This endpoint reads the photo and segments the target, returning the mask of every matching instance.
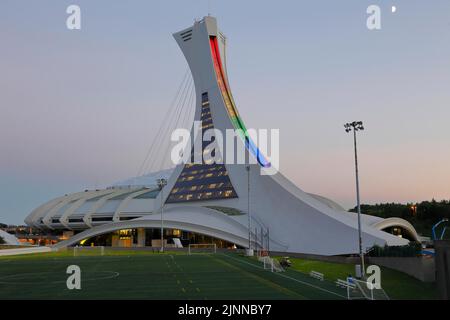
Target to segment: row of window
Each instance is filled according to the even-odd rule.
[[[205,117],[201,119],[202,125],[211,124],[212,124],[212,119],[209,115],[209,117]]]
[[[202,113],[201,114],[201,121],[203,122],[212,121],[211,113],[209,109],[205,110],[204,109]]]
[[[92,220],[93,222],[97,222],[112,221],[112,217],[93,217]],[[72,218],[67,220],[70,223],[82,223],[85,221],[81,218]],[[120,219],[121,221],[126,220],[130,220],[138,218],[137,216],[134,216],[130,217],[121,217]],[[58,219],[52,219],[52,223],[60,223],[60,220]]]
[[[193,163],[185,165],[166,202],[180,202],[202,200],[220,199],[238,197],[228,176],[228,172],[223,164],[208,163],[198,164]],[[209,129],[214,127],[210,111],[208,93],[206,92],[202,94],[202,110],[201,117],[203,130]],[[202,144],[203,150],[211,143],[207,141]]]
[[[204,200],[208,200],[224,198],[236,198],[237,196],[234,190],[230,188],[230,190],[212,192],[210,191],[206,192],[202,192],[182,194],[171,195],[168,199],[168,202],[175,203],[173,202],[195,201]]]
[[[186,165],[183,171],[180,175],[181,177],[189,175],[193,175],[218,171],[223,169],[223,165],[216,165],[204,166],[197,164],[186,164]],[[190,169],[192,170],[187,170]]]
[[[216,177],[226,176],[228,175],[227,171],[220,171],[216,172],[211,172],[209,173],[192,175],[181,177],[176,181],[178,182],[183,182],[188,181],[199,180]]]
[[[214,127],[212,123],[208,124],[202,124],[202,129],[205,130],[210,129]]]
[[[207,190],[210,191],[227,189],[231,189],[232,187],[231,183],[229,182],[221,182],[219,183],[215,183],[199,185],[195,185],[184,187],[176,187],[172,189],[171,194],[179,194],[188,192],[199,191],[203,191]]]

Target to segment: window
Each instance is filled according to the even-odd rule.
[[[120,221],[126,221],[135,219],[141,217],[139,216],[130,216],[128,217],[120,217]]]
[[[159,193],[159,189],[153,189],[153,190],[146,192],[135,197],[133,198],[136,199],[155,199]]]
[[[229,179],[226,168],[223,164],[209,163],[204,163],[201,164],[191,163],[184,166],[183,170],[170,193],[166,203],[190,201],[230,198],[236,198],[237,195]],[[201,117],[203,132],[207,129],[214,127],[210,110],[208,93],[204,92],[201,97],[202,107]],[[210,142],[204,141],[202,147],[203,152]],[[193,150],[191,153],[193,158]],[[214,191],[208,191],[212,189]]]
[[[114,219],[111,217],[94,217],[93,219],[92,217],[92,222],[104,222],[111,221]]]
[[[232,191],[231,190],[227,190],[226,192],[225,190],[225,197],[230,197],[232,195]]]
[[[202,103],[209,103],[208,93],[207,92],[203,92],[205,93],[202,93]]]

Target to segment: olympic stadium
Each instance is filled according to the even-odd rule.
[[[260,171],[271,167],[271,163],[253,143],[240,116],[231,92],[226,65],[227,37],[218,29],[216,18],[208,16],[173,35],[187,61],[192,79],[193,120],[202,121],[202,132],[210,128],[224,132],[228,129],[239,129],[243,134],[235,140],[246,152],[246,158],[255,160],[243,164],[209,163],[205,161],[199,164],[180,164],[171,169],[159,170],[120,182],[104,189],[86,190],[53,199],[33,210],[25,220],[26,224],[40,229],[72,232],[71,237],[54,246],[58,248],[76,245],[102,245],[122,247],[167,246],[185,246],[191,243],[216,243],[218,247],[264,248],[280,252],[326,255],[345,255],[358,253],[358,228],[357,215],[347,211],[335,202],[322,196],[304,192],[280,172],[273,175],[262,175]],[[375,245],[402,246],[419,239],[417,233],[412,225],[403,219],[393,218],[384,219],[362,214],[362,237],[364,251]],[[220,156],[225,160],[228,150],[219,149]],[[166,185],[157,184],[161,180],[167,181]],[[203,144],[203,150],[208,146]]]

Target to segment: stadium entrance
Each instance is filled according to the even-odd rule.
[[[403,228],[400,226],[392,226],[381,230],[386,232],[402,238],[404,238],[411,241],[415,241],[417,240],[415,236],[409,231],[407,229]]]
[[[83,246],[98,246],[121,247],[127,248],[138,247],[161,247],[161,229],[157,228],[137,228],[133,229],[123,229],[110,233],[100,235],[80,241],[78,245]],[[164,248],[180,248],[187,247],[191,244],[215,244],[217,248],[237,248],[236,245],[227,241],[209,236],[184,230],[176,229],[164,229]]]

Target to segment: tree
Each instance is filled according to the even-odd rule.
[[[443,218],[447,218],[450,219],[450,200],[445,200],[437,201],[433,199],[430,201],[423,201],[419,203],[408,203],[404,204],[398,203],[382,203],[370,205],[368,204],[361,204],[361,213],[386,218],[395,217],[402,218],[410,222],[416,229],[419,234],[426,236],[431,236],[431,230],[432,226]],[[348,211],[356,212],[356,207]],[[446,234],[445,237],[447,240],[450,236],[450,234]]]
[[[6,244],[6,242],[3,238],[3,237],[0,236],[0,244]]]

